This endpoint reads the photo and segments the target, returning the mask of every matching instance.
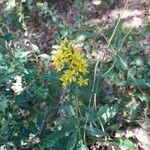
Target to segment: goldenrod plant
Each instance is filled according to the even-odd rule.
[[[149,6],[142,5],[149,0],[136,3],[135,1],[97,0],[4,0],[0,0],[0,150],[81,150],[108,149],[123,150],[150,149],[142,146],[150,146],[149,138],[150,116],[150,65],[149,52],[150,48],[149,41],[150,30],[149,21],[150,17]],[[139,28],[132,27],[133,23],[136,24],[141,23]],[[123,24],[126,19],[130,26]],[[141,19],[145,19],[143,26]],[[105,12],[98,8],[106,9]],[[104,3],[108,7],[103,7]],[[133,4],[129,8],[128,4]]]

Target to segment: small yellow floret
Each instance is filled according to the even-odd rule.
[[[87,85],[88,85],[88,79],[83,79],[81,75],[78,81],[78,83],[80,86]]]
[[[75,75],[75,71],[73,70],[66,70],[60,78],[61,82],[62,80],[63,85],[65,85],[65,86],[70,84],[74,81],[75,83],[76,80]]]

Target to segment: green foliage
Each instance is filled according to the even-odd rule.
[[[135,146],[133,142],[130,140],[126,138],[119,138],[118,141],[119,146],[121,149],[122,150],[135,150]]]
[[[4,113],[5,113],[5,111],[7,107],[7,99],[6,98],[2,98],[0,104],[0,111]]]

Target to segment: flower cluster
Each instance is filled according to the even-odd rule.
[[[62,71],[62,76],[61,74],[60,79],[65,86],[69,85],[74,82],[75,82],[80,86],[89,84],[88,83],[88,79],[85,79],[84,77],[88,72],[88,65],[85,59],[83,59],[79,50],[79,49],[74,46],[68,39],[64,39],[61,43],[55,56],[54,57],[54,65],[57,71]]]

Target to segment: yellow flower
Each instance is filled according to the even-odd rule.
[[[60,53],[60,52],[56,55],[58,56],[55,56],[54,60],[54,64],[57,71],[61,71],[61,70],[63,66],[63,65],[62,53]]]
[[[69,85],[74,81],[75,82],[76,81],[75,72],[74,70],[66,70],[60,78],[60,79],[63,83],[63,85],[66,85],[64,86]]]
[[[81,75],[78,81],[79,86],[88,85],[88,79],[83,79]]]
[[[60,80],[62,81],[63,85],[70,85],[72,83],[77,81],[77,84],[81,85],[79,86],[86,85],[87,85],[87,79],[81,79],[81,77],[86,75],[88,72],[88,65],[85,59],[83,58],[82,57],[80,52],[79,49],[74,46],[69,40],[65,39],[61,42],[61,43],[56,54],[54,58],[54,65],[57,71],[62,71],[62,76],[61,74]]]
[[[74,63],[78,72],[85,74],[88,73],[88,69],[87,71],[88,67],[87,63],[83,60],[81,59],[80,59],[81,60],[76,61],[76,63]]]

